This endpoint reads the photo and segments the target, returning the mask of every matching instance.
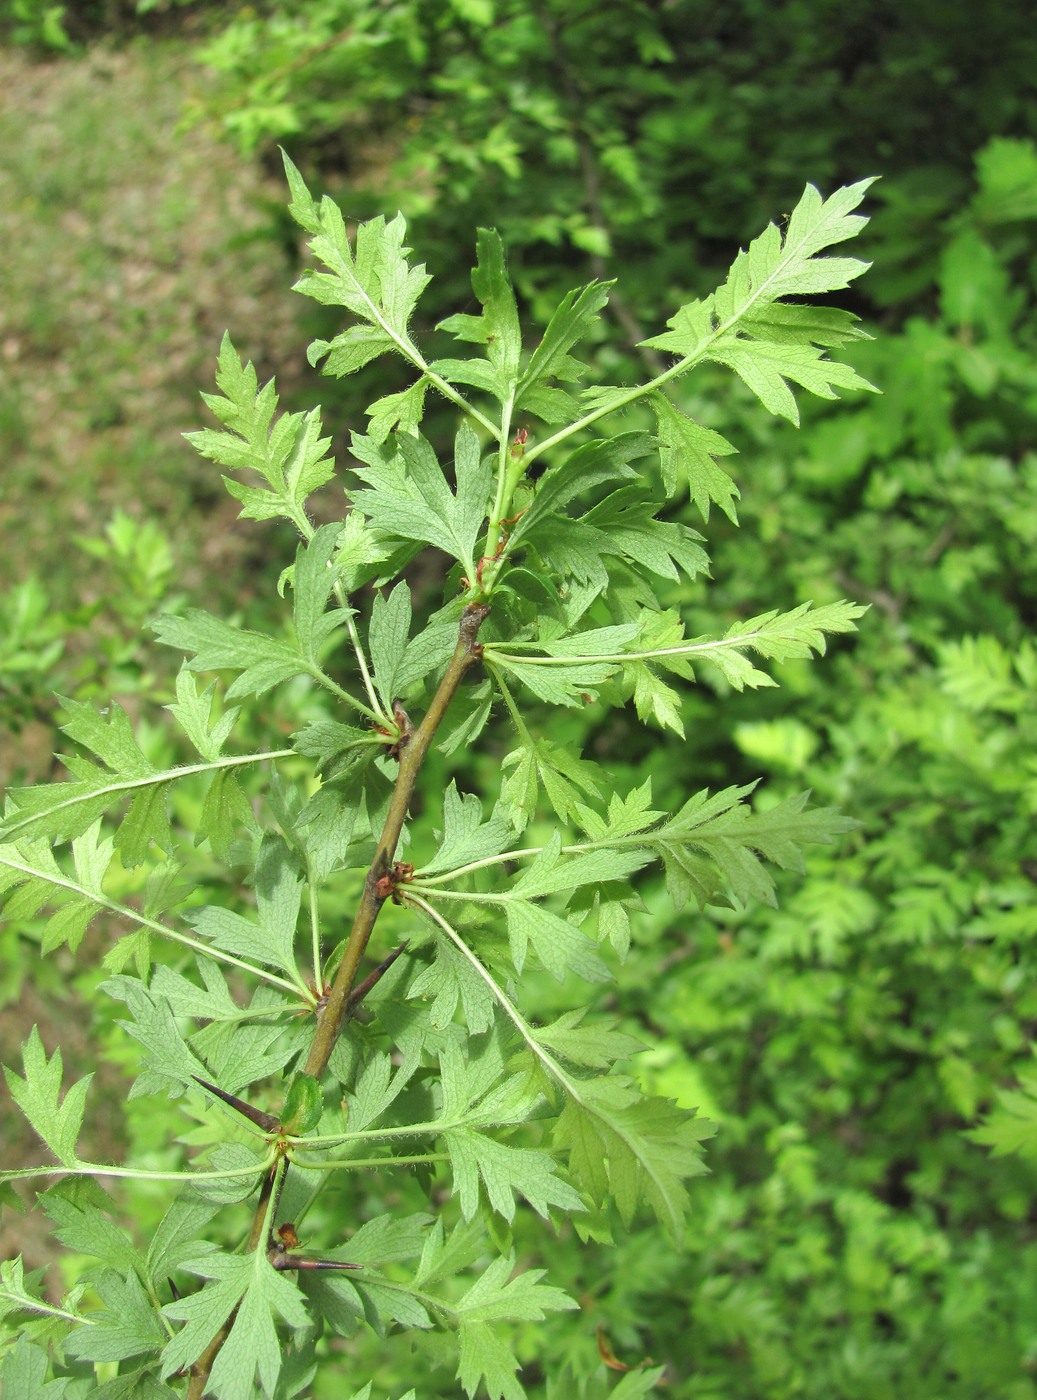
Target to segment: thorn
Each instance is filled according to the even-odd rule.
[[[223,1102],[240,1113],[257,1126],[267,1132],[277,1132],[280,1128],[279,1119],[275,1116],[253,1107],[241,1099],[192,1074],[192,1079]]]
[[[409,940],[406,940],[372,970],[364,980],[352,990],[346,1004],[347,1014],[353,1010],[373,988],[389,969],[397,959],[407,948]]]
[[[362,1269],[361,1265],[342,1261],[316,1258],[308,1255],[299,1255],[289,1252],[299,1249],[299,1240],[295,1225],[291,1222],[285,1222],[276,1229],[276,1239],[272,1235],[267,1253],[268,1261],[277,1271],[298,1270],[346,1271]]]
[[[301,1271],[353,1271],[363,1269],[361,1265],[342,1261],[323,1259],[300,1255],[294,1256],[276,1248],[268,1252],[268,1259],[275,1270],[282,1271],[296,1270]]]

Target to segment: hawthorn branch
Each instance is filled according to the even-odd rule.
[[[347,1013],[356,1002],[352,996],[358,968],[385,898],[377,888],[391,868],[423,762],[434,737],[467,671],[479,660],[481,650],[476,642],[479,630],[489,611],[488,605],[475,603],[466,606],[461,617],[457,645],[423,720],[400,748],[397,780],[373,862],[369,870],[341,964],[319,1017],[304,1072],[318,1079],[324,1073]],[[211,1370],[234,1321],[232,1314],[192,1367],[186,1400],[203,1400]],[[261,1245],[274,1180],[268,1176],[261,1191],[247,1247],[252,1252]]]
[[[386,896],[378,892],[379,881],[389,873],[425,756],[433,738],[466,673],[479,657],[476,641],[479,629],[490,609],[484,604],[469,604],[462,615],[457,646],[423,720],[400,751],[398,775],[376,853],[365,880],[364,889],[339,969],[318,1021],[317,1029],[304,1070],[317,1079],[323,1074],[334,1048],[360,962]]]

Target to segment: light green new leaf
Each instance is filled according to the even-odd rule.
[[[523,831],[536,812],[541,793],[546,797],[552,808],[562,820],[569,820],[587,797],[598,796],[596,781],[601,776],[597,766],[569,750],[522,733],[520,746],[502,759],[502,771],[510,770],[502,785],[500,802],[517,833]]]
[[[512,959],[517,973],[522,972],[530,944],[548,971],[560,982],[570,970],[588,982],[602,982],[610,979],[611,973],[601,958],[593,941],[572,924],[545,908],[525,900],[500,896],[505,908]]]
[[[307,665],[297,650],[286,642],[231,625],[200,609],[189,609],[182,615],[162,615],[152,625],[159,642],[195,655],[186,664],[193,671],[226,669],[241,672],[225,693],[228,699],[250,694],[260,695],[277,684],[307,671]]]
[[[693,797],[675,816],[645,837],[660,853],[666,868],[667,884],[677,910],[693,897],[701,908],[725,886],[735,900],[744,904],[753,899],[775,905],[774,882],[760,857],[786,869],[802,869],[802,846],[811,843],[829,843],[858,826],[856,822],[830,809],[807,809],[809,793],[794,795],[766,811],[756,812],[743,801],[756,784],[729,788],[710,797],[706,790]]]
[[[218,759],[239,712],[238,707],[228,707],[219,719],[209,727],[215,690],[215,682],[210,683],[203,692],[199,693],[197,680],[186,663],[179,670],[176,682],[177,701],[165,707],[173,716],[203,759],[211,761]]]
[[[722,341],[711,351],[710,358],[733,369],[760,401],[771,413],[784,418],[799,426],[799,408],[787,381],[798,384],[820,398],[837,399],[836,387],[874,391],[874,387],[847,365],[827,360],[820,348],[753,339],[749,340]]]
[[[244,1256],[210,1255],[185,1262],[184,1266],[212,1281],[198,1292],[166,1305],[162,1310],[168,1317],[185,1324],[168,1344],[163,1354],[162,1374],[164,1379],[191,1366],[236,1308],[233,1324],[213,1367],[207,1390],[220,1400],[255,1400],[257,1374],[265,1394],[273,1396],[282,1364],[282,1344],[277,1334],[275,1314],[293,1328],[305,1328],[310,1321],[300,1289],[283,1273],[273,1269],[262,1250]]]
[[[855,630],[855,621],[867,611],[867,606],[843,601],[815,608],[807,602],[786,613],[771,611],[732,625],[721,639],[695,638],[686,643],[669,643],[652,659],[675,670],[674,662],[686,664],[703,658],[715,665],[734,688],[774,686],[773,678],[753,666],[744,653],[750,650],[771,660],[808,659],[812,650],[824,655],[827,634],[851,633]]]
[[[585,1208],[577,1192],[556,1175],[556,1165],[548,1152],[515,1147],[475,1128],[462,1127],[448,1130],[442,1135],[450,1157],[455,1186],[464,1218],[469,1221],[476,1215],[479,1203],[479,1183],[481,1179],[490,1206],[509,1222],[515,1217],[515,1193],[522,1195],[542,1217],[547,1218],[550,1205],[568,1211],[580,1211]]]
[[[549,893],[570,892],[584,885],[624,880],[651,860],[650,852],[634,849],[608,849],[589,851],[569,856],[561,856],[561,836],[556,832],[537,857],[508,889],[508,896],[526,900],[539,898]]]
[[[146,787],[133,798],[126,816],[118,828],[115,839],[123,864],[128,868],[139,866],[147,859],[152,842],[168,855],[173,851],[173,839],[167,809],[167,798],[171,783],[157,783]]]
[[[824,348],[861,336],[846,313],[814,313],[814,309],[779,305],[782,297],[811,295],[843,289],[869,265],[854,258],[816,256],[825,249],[858,234],[867,220],[851,212],[859,205],[872,181],[866,180],[839,190],[825,201],[810,184],[791,215],[784,236],[773,223],[737,257],[724,284],[710,298],[683,306],[667,324],[671,329],[643,343],[678,355],[681,371],[707,358],[730,365],[770,410],[798,422],[798,411],[787,380],[825,398],[836,398],[835,387],[873,388],[847,367],[825,360]],[[674,409],[659,434],[676,457],[676,440],[689,435],[686,430],[676,433],[678,423]]]
[[[375,683],[384,705],[389,711],[398,695],[397,672],[406,650],[411,621],[411,602],[410,591],[406,583],[401,580],[387,598],[380,594],[375,595],[368,633],[369,650],[374,670]]]
[[[500,1333],[494,1330],[492,1323],[502,1321],[540,1322],[550,1313],[575,1309],[578,1304],[560,1289],[540,1283],[544,1270],[530,1270],[511,1278],[515,1263],[513,1255],[492,1260],[472,1286],[453,1307],[460,1320],[460,1356],[457,1374],[467,1394],[473,1396],[483,1380],[489,1395],[502,1400],[525,1400],[525,1391],[517,1379],[518,1359]]]
[[[375,443],[384,443],[392,433],[399,433],[402,438],[416,435],[424,413],[425,400],[431,382],[423,377],[405,390],[385,395],[374,401],[365,411],[370,418],[368,433]]]
[[[365,488],[352,491],[353,503],[385,537],[432,544],[457,560],[471,577],[475,574],[474,548],[489,506],[493,465],[490,457],[483,454],[476,434],[464,423],[456,434],[454,468],[456,490],[452,490],[437,457],[429,442],[419,434],[398,436],[394,450],[374,448],[370,441],[354,434],[353,452],[367,464],[353,469]]]
[[[114,976],[101,984],[99,991],[125,1003],[133,1019],[117,1023],[144,1047],[147,1070],[138,1080],[131,1094],[161,1090],[176,1092],[171,1085],[191,1086],[195,1077],[211,1078],[210,1070],[190,1049],[181,1035],[169,1003],[147,989],[137,979],[124,976]]]
[[[579,379],[586,366],[569,354],[570,349],[583,338],[606,304],[612,283],[591,283],[581,289],[568,292],[552,315],[541,341],[533,351],[519,383],[515,407],[535,411],[536,394],[551,378],[573,383]]]
[[[503,402],[512,394],[518,374],[521,351],[521,334],[514,294],[506,271],[502,241],[495,230],[479,229],[477,236],[477,263],[472,273],[472,287],[484,310],[480,316],[457,314],[441,322],[439,328],[453,334],[458,340],[484,345],[493,374],[486,387]]]
[[[443,800],[443,829],[440,835],[440,845],[436,855],[416,872],[418,876],[428,876],[452,869],[456,866],[496,855],[505,850],[513,835],[512,829],[500,818],[495,816],[484,824],[482,804],[474,794],[459,794],[455,782],[451,781]]]
[[[410,985],[408,998],[433,998],[428,1013],[430,1026],[441,1030],[451,1023],[460,1002],[466,1027],[472,1035],[480,1035],[492,1026],[494,1000],[492,992],[469,961],[436,931],[433,935],[436,953],[434,961],[419,974]]]
[[[327,611],[327,604],[338,574],[330,561],[336,550],[341,528],[336,522],[319,527],[305,547],[300,547],[293,575],[294,602],[293,607],[293,621],[301,655],[312,666],[318,666],[320,650],[331,634],[342,625],[345,614],[341,608]]]
[[[395,347],[407,338],[407,323],[424,288],[430,279],[422,266],[411,267],[406,257],[410,250],[403,245],[407,226],[401,214],[387,223],[381,216],[358,226],[355,253],[350,244],[342,214],[333,201],[326,197],[318,205],[313,201],[298,170],[284,154],[285,166],[293,196],[290,213],[312,236],[309,247],[328,271],[307,270],[295,285],[295,289],[326,305],[342,305],[384,334]],[[337,362],[333,372],[346,373],[360,365]],[[313,358],[326,354],[327,344],[320,342]]]
[[[58,1048],[48,1062],[37,1027],[33,1027],[22,1048],[24,1079],[4,1066],[4,1073],[11,1095],[33,1128],[63,1165],[70,1166],[77,1164],[76,1143],[81,1128],[87,1091],[93,1076],[89,1074],[71,1086],[61,1099],[62,1058]]]
[[[683,1180],[706,1172],[701,1159],[701,1139],[712,1135],[712,1126],[663,1099],[643,1096],[620,1076],[608,1076],[578,1082],[578,1096],[569,1097],[556,1124],[555,1139],[559,1147],[569,1150],[570,1170],[598,1203],[612,1198],[624,1223],[629,1225],[640,1203],[648,1204],[674,1239],[680,1241],[688,1199]]]
[[[377,571],[373,568],[388,557],[388,549],[369,526],[360,512],[351,510],[340,528],[333,564],[346,593],[350,593],[374,576]]]
[[[59,697],[64,711],[69,717],[68,721],[60,726],[62,731],[84,748],[95,754],[111,771],[130,778],[148,777],[154,770],[153,766],[143,753],[136,740],[128,717],[119,705],[114,702],[101,714],[89,704]]]
[[[484,663],[508,671],[539,697],[551,703],[572,707],[583,705],[622,665],[621,654],[638,632],[638,623],[629,623],[591,630],[568,637],[532,643],[486,643],[484,647]],[[527,649],[541,651],[543,656],[526,655]]]
[[[230,494],[243,503],[241,517],[262,520],[284,516],[298,523],[306,497],[333,477],[334,467],[327,454],[331,439],[323,437],[319,410],[283,415],[274,423],[278,397],[272,379],[260,389],[253,363],[242,364],[228,334],[224,336],[220,349],[216,379],[221,395],[203,395],[203,400],[228,431],[203,430],[185,435],[201,455],[233,470],[251,469],[263,478],[271,489],[260,488],[225,476],[223,480]]]
[[[532,502],[516,523],[510,534],[510,546],[512,550],[521,543],[538,542],[538,532],[542,522],[556,518],[568,519],[563,509],[577,496],[604,482],[634,479],[637,474],[628,463],[653,454],[654,442],[649,434],[641,432],[627,432],[608,438],[596,439],[580,446],[560,465],[548,471],[539,483]]]
[[[55,1224],[54,1236],[72,1252],[94,1256],[123,1275],[145,1275],[145,1260],[134,1245],[127,1230],[119,1226],[108,1213],[79,1195],[69,1198],[58,1192],[51,1191],[43,1198],[42,1203],[48,1215]]]
[[[590,1069],[607,1069],[616,1061],[642,1053],[645,1048],[644,1043],[617,1029],[615,1022],[608,1020],[594,1020],[588,1025],[582,1024],[587,1013],[586,1006],[564,1013],[548,1025],[535,1028],[533,1033],[537,1043],[560,1056],[571,1064]]]
[[[1014,1087],[995,1091],[996,1106],[985,1115],[980,1126],[967,1134],[972,1141],[990,1148],[993,1156],[998,1157],[1011,1153],[1018,1153],[1025,1158],[1037,1158],[1037,1070],[1028,1067],[1019,1073]]]
[[[711,504],[715,504],[737,525],[735,502],[741,494],[730,475],[717,464],[716,458],[733,454],[737,450],[720,434],[699,424],[681,412],[663,394],[651,394],[650,401],[656,416],[663,481],[668,496],[674,495],[681,477],[687,480],[691,500],[708,524]]]
[[[615,838],[643,831],[664,816],[664,812],[651,809],[652,794],[651,778],[647,778],[639,787],[631,789],[625,798],[616,792],[610,797],[606,817],[602,816],[585,805],[579,805],[574,814],[582,829],[595,839]]]

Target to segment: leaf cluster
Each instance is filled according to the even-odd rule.
[[[355,373],[383,354],[404,362],[411,384],[371,404],[367,433],[353,433],[344,518],[314,526],[308,501],[333,472],[318,412],[279,414],[276,394],[224,339],[209,407],[221,426],[192,435],[251,520],[290,520],[302,540],[280,579],[284,625],[261,632],[193,607],[157,618],[158,641],[187,654],[168,712],[192,761],[168,765],[121,709],[65,700],[68,780],[11,793],[0,832],[0,886],[9,918],[30,921],[46,910],[42,949],[76,948],[98,912],[135,929],[109,956],[103,989],[139,1059],[132,1097],[164,1094],[194,1124],[169,1167],[127,1167],[79,1154],[88,1080],[61,1091],[62,1060],[31,1033],[10,1091],[57,1162],[6,1173],[13,1178],[62,1177],[45,1201],[69,1245],[101,1261],[91,1280],[98,1307],[65,1307],[65,1356],[108,1366],[143,1392],[176,1393],[180,1377],[224,1400],[303,1393],[329,1336],[396,1329],[456,1332],[458,1379],[466,1393],[521,1400],[530,1325],[577,1306],[536,1267],[515,1273],[514,1233],[528,1208],[561,1231],[601,1242],[646,1209],[679,1241],[710,1124],[642,1085],[628,1063],[642,1047],[626,1030],[573,1009],[590,986],[610,983],[636,936],[635,876],[659,863],[676,911],[774,902],[772,868],[799,868],[804,844],[831,842],[853,825],[797,795],[769,808],[752,803],[753,784],[730,785],[657,812],[647,781],[621,795],[592,755],[568,751],[544,736],[521,691],[566,711],[595,701],[682,736],[681,695],[662,675],[693,683],[701,659],[736,690],[774,684],[746,655],[779,664],[824,651],[827,635],[849,632],[862,609],[848,602],[758,614],[714,637],[692,636],[659,590],[695,580],[708,564],[698,531],[660,516],[686,479],[703,520],[714,502],[732,516],[733,482],[715,463],[729,446],[671,404],[666,388],[707,361],[733,368],[771,410],[791,418],[792,384],[827,398],[860,382],[825,353],[853,333],[849,316],[788,300],[846,286],[864,264],[822,254],[858,232],[865,181],[825,200],[809,185],[783,233],[772,225],[737,261],[715,297],[681,307],[655,345],[674,361],[641,385],[592,386],[578,352],[609,294],[600,282],[565,295],[527,348],[498,234],[481,232],[472,284],[481,312],[450,317],[440,328],[471,354],[428,358],[412,327],[429,275],[410,258],[403,217],[349,227],[331,199],[316,201],[287,159],[292,214],[308,235],[314,260],[298,290],[345,313],[346,329],[309,352],[333,376]],[[358,1172],[412,1182],[421,1206],[327,1239],[326,1189]],[[94,1180],[174,1181],[182,1188],[147,1250],[135,1244]],[[257,748],[242,741],[270,694],[297,696],[298,728]],[[461,419],[446,461],[421,431],[430,394],[454,406]],[[443,603],[432,605],[404,570],[424,549],[439,565]],[[462,780],[478,754],[496,754],[499,781],[479,797]],[[367,942],[394,917],[406,941],[369,968]],[[237,1207],[251,1214],[245,1248],[229,1249],[218,1222]],[[544,973],[570,1003],[550,1020],[533,1013]],[[194,887],[199,845],[224,872],[222,889]],[[616,413],[636,405],[656,429],[610,432]],[[428,759],[457,775],[436,791]]]

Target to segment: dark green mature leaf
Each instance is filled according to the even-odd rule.
[[[266,1394],[273,1395],[282,1366],[282,1348],[274,1320],[279,1315],[291,1328],[305,1328],[309,1322],[304,1296],[286,1274],[273,1269],[262,1250],[244,1256],[208,1255],[186,1262],[184,1266],[212,1281],[196,1293],[164,1306],[163,1313],[184,1324],[163,1352],[163,1379],[191,1366],[226,1320],[235,1312],[231,1330],[213,1366],[208,1389],[220,1400],[254,1400],[257,1374]]]
[[[124,1277],[110,1269],[105,1269],[94,1279],[94,1286],[104,1306],[102,1310],[89,1314],[92,1325],[78,1328],[66,1339],[65,1348],[71,1355],[93,1362],[114,1362],[153,1352],[158,1352],[167,1339],[155,1308],[135,1274]]]
[[[352,494],[353,503],[385,537],[431,544],[455,558],[472,577],[475,571],[475,546],[484,522],[493,470],[492,458],[484,455],[473,429],[463,424],[456,435],[454,462],[455,487],[453,491],[429,442],[419,435],[400,434],[393,450],[372,451],[356,434],[353,440],[354,451],[367,465],[353,468],[366,489],[355,489]]]
[[[70,1378],[47,1379],[50,1363],[47,1349],[32,1344],[23,1333],[6,1353],[0,1366],[0,1378],[5,1396],[9,1396],[11,1400],[65,1400],[69,1386],[73,1384]]]

